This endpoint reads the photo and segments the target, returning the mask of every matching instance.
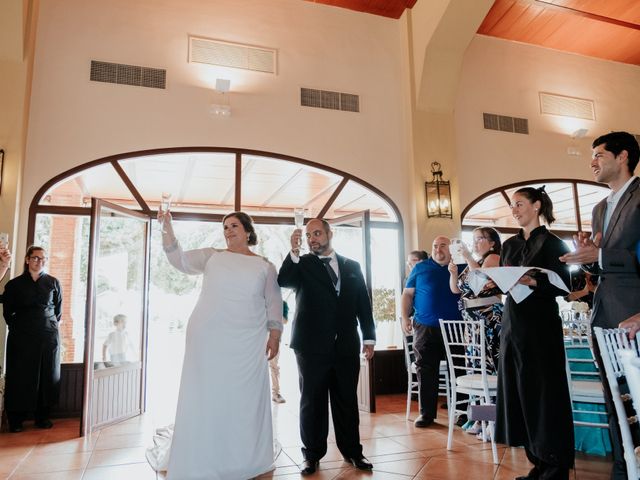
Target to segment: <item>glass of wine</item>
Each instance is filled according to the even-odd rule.
[[[169,192],[162,192],[161,197],[160,207],[160,211],[164,214],[168,213],[170,210],[172,198],[172,194]],[[163,220],[161,229],[162,233],[167,233],[167,231]]]
[[[305,213],[306,213],[304,208],[294,208],[294,218],[295,228],[298,229],[302,229],[304,225],[304,223]],[[302,249],[303,245],[302,239],[301,238],[299,247]]]

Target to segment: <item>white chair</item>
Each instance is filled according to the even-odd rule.
[[[603,329],[599,327],[593,327],[602,358],[608,385],[610,389],[622,438],[622,443],[628,478],[636,480],[640,478],[640,470],[637,458],[635,454],[631,430],[629,425],[638,421],[637,416],[628,417],[625,407],[624,402],[630,400],[627,395],[621,394],[620,383],[624,376],[624,371],[618,357],[618,350],[628,350],[638,357],[638,346],[637,341],[631,341],[628,336],[628,331],[624,329]]]
[[[407,372],[407,395],[406,418],[408,421],[410,417],[412,394],[419,395],[419,391],[416,366],[415,363],[415,355],[413,349],[413,335],[404,335],[404,349],[405,361]],[[450,395],[449,382],[449,374],[446,362],[441,360],[439,370],[439,393],[445,396],[448,408]]]
[[[575,426],[582,426],[602,428],[609,428],[606,411],[587,410],[577,406],[572,402],[577,402],[585,404],[605,405],[604,393],[594,357],[591,342],[591,329],[589,317],[581,315],[576,315],[572,312],[563,312],[562,319],[568,383],[571,400]],[[586,415],[592,416],[595,420],[583,420],[579,418]]]
[[[458,404],[467,402],[457,400],[457,394],[461,393],[469,395],[469,403],[477,403],[481,405],[492,405],[492,398],[496,398],[497,390],[497,376],[487,374],[486,363],[486,341],[484,325],[484,321],[446,320],[439,319],[449,367],[449,376],[451,380],[451,397],[449,405],[449,425],[447,445],[448,450],[452,449],[453,434],[456,416],[468,412],[458,408]],[[494,422],[482,421],[483,438],[490,437],[494,464],[499,464],[494,436]]]

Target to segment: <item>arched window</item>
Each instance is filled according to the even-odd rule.
[[[398,208],[386,195],[371,185],[347,173],[302,159],[264,152],[237,149],[201,147],[167,149],[136,152],[109,157],[84,164],[55,177],[41,187],[31,202],[28,235],[29,242],[41,245],[49,251],[49,271],[61,280],[64,294],[63,357],[65,362],[81,362],[83,353],[91,199],[95,197],[144,214],[154,220],[163,192],[172,194],[171,210],[178,230],[182,233],[189,248],[207,245],[225,247],[218,223],[226,213],[241,209],[252,216],[263,239],[257,250],[278,265],[288,250],[288,239],[294,224],[293,208],[305,208],[307,217],[320,217],[330,220],[367,210],[370,228],[370,244],[371,285],[376,321],[396,324],[403,260],[402,220]],[[185,280],[170,272],[160,248],[159,226],[152,226],[149,283],[150,321],[165,322],[168,328],[181,329],[189,311],[167,312],[167,305],[188,308],[185,301],[177,299],[200,289],[197,281]],[[98,294],[117,298],[123,297],[106,279],[98,278]],[[343,227],[342,244],[335,248],[349,256],[355,241],[347,227]],[[113,245],[113,266],[118,262],[126,263],[121,254],[126,248],[126,234]],[[379,331],[390,331],[390,339],[379,338],[378,346],[401,345],[401,337],[395,338],[394,329],[382,325]],[[110,328],[111,312],[99,312],[104,318],[104,326],[96,325],[96,342],[101,333],[97,330]]]
[[[470,203],[461,214],[463,231],[467,232],[481,226],[488,226],[496,228],[500,233],[509,234],[515,233],[520,229],[511,215],[510,204],[513,193],[521,187],[538,187],[545,185],[545,189],[552,201],[556,220],[550,228],[558,235],[565,238],[569,238],[578,231],[591,231],[591,213],[594,206],[601,200],[609,194],[610,190],[604,185],[588,181],[569,179],[549,179],[545,180],[532,180],[508,185],[494,189],[480,196]]]

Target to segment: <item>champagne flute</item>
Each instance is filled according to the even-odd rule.
[[[169,211],[171,206],[172,196],[171,192],[162,192],[161,196],[160,209],[161,212],[166,215]],[[162,227],[161,229],[162,233],[168,233],[168,232],[165,226],[166,216],[162,223]]]
[[[5,232],[0,232],[0,249],[2,249],[2,248],[6,249],[8,248],[9,240],[9,234]]]
[[[294,218],[295,228],[300,230],[304,227],[305,209],[303,208],[294,208]],[[301,237],[299,246],[302,251],[303,245],[302,239]]]

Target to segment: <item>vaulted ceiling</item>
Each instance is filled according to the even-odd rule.
[[[640,0],[496,0],[477,33],[583,55],[631,64],[640,65]]]
[[[496,0],[478,31],[481,34],[540,46],[573,53],[631,64],[640,65],[640,0]],[[411,9],[418,0],[306,0],[313,2],[398,19],[406,9]]]
[[[398,19],[407,8],[411,9],[417,0],[307,0],[315,3],[319,3],[332,6],[340,7],[352,10]]]

